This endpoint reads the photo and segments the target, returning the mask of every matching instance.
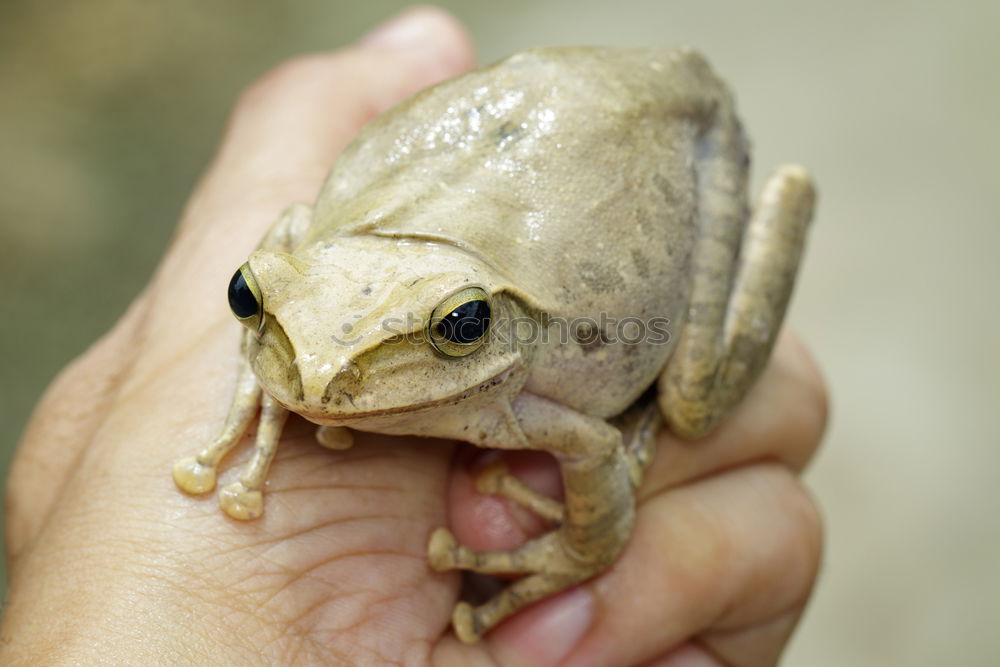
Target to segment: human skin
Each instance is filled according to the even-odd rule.
[[[517,614],[476,645],[462,645],[450,633],[448,620],[461,583],[457,573],[435,574],[426,563],[426,539],[435,526],[448,524],[461,542],[475,549],[507,549],[544,528],[536,519],[499,498],[476,495],[472,481],[483,452],[457,443],[358,433],[353,450],[333,453],[315,444],[313,427],[298,418],[289,422],[269,479],[267,513],[257,522],[235,522],[220,512],[213,496],[193,498],[177,492],[169,474],[175,458],[213,437],[224,418],[234,382],[240,328],[226,310],[223,294],[228,279],[289,201],[312,201],[336,154],[369,118],[407,95],[472,67],[470,40],[454,20],[439,10],[421,9],[404,14],[358,43],[337,53],[305,56],[280,66],[249,87],[237,104],[220,150],[189,203],[172,245],[151,282],[113,329],[59,376],[37,407],[12,467],[6,496],[10,586],[0,645],[1,664],[198,664],[395,663],[449,665],[773,665],[806,604],[818,567],[821,541],[819,513],[797,477],[818,445],[827,414],[823,383],[804,346],[791,334],[782,335],[766,371],[745,399],[709,438],[689,443],[662,431],[657,454],[640,489],[635,534],[616,564],[597,578]],[[541,455],[510,456],[511,469],[543,491],[558,491],[557,468]]]

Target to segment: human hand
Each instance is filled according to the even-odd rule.
[[[449,633],[448,622],[460,585],[459,575],[433,573],[426,563],[426,538],[436,526],[449,524],[459,541],[477,549],[507,549],[542,528],[536,520],[503,500],[473,493],[471,455],[454,456],[454,443],[358,433],[352,451],[332,453],[316,445],[310,424],[290,419],[270,474],[263,518],[245,523],[229,520],[211,497],[192,498],[176,491],[170,473],[173,463],[217,434],[234,385],[239,331],[224,305],[222,288],[287,203],[312,200],[335,155],[370,117],[412,92],[469,68],[472,50],[462,29],[440,12],[424,10],[342,52],[304,57],[275,69],[242,95],[219,153],[188,206],[173,245],[151,283],[113,330],[60,376],[43,399],[23,439],[8,482],[7,523],[11,578],[0,663],[315,663],[552,664],[698,664],[773,665],[809,596],[819,557],[819,519],[796,475],[815,450],[826,417],[822,382],[799,343],[783,336],[767,370],[747,398],[711,437],[686,444],[664,432],[643,486],[634,536],[615,566],[595,579],[519,613],[474,646],[462,645]],[[558,486],[557,470],[541,456],[510,456],[511,469],[549,492]],[[231,476],[238,452],[224,462]]]

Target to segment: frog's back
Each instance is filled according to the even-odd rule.
[[[642,49],[551,48],[528,51],[429,89],[372,121],[339,159],[319,201],[312,236],[361,233],[445,240],[478,254],[509,281],[511,289],[552,315],[599,320],[669,318],[677,323],[686,308],[688,258],[697,232],[696,161],[699,140],[718,113],[732,114],[728,93],[701,56],[690,50]],[[558,355],[585,355],[573,363],[553,362],[552,382],[566,381],[563,369],[573,365],[580,373],[600,373],[623,361],[623,351],[594,355],[566,347]],[[647,368],[650,382],[672,345],[629,350],[632,366]]]

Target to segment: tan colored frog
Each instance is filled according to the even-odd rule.
[[[607,567],[621,551],[634,527],[634,491],[652,454],[653,434],[662,417],[682,437],[702,436],[742,397],[769,357],[793,284],[815,196],[807,174],[799,167],[782,167],[769,181],[752,213],[746,199],[748,148],[729,94],[702,57],[691,51],[554,48],[529,51],[426,90],[371,122],[340,156],[314,207],[292,206],[235,275],[228,290],[232,311],[246,327],[244,368],[223,433],[209,447],[175,465],[174,480],[183,491],[200,494],[214,488],[217,463],[237,443],[261,405],[254,456],[237,480],[220,491],[221,508],[232,517],[251,520],[263,512],[261,490],[288,410],[320,425],[318,440],[331,448],[351,446],[350,429],[460,439],[485,448],[546,450],[559,461],[565,488],[562,502],[536,493],[502,470],[492,469],[481,478],[480,491],[504,494],[553,522],[555,529],[508,552],[477,553],[459,545],[444,527],[430,535],[429,560],[433,569],[526,574],[481,607],[459,602],[452,618],[458,637],[470,642],[525,605],[582,581]]]

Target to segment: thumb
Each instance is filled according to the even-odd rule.
[[[286,207],[294,202],[312,202],[335,158],[362,126],[378,113],[418,90],[465,71],[473,62],[472,46],[465,31],[451,15],[434,8],[417,8],[404,13],[382,25],[357,44],[339,51],[301,56],[276,67],[249,87],[237,102],[220,150],[192,199],[174,245],[157,274],[155,321],[150,326],[162,334],[156,339],[175,349],[165,351],[173,355],[220,321],[230,319],[221,295],[234,269],[242,263]]]

